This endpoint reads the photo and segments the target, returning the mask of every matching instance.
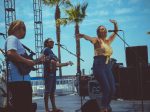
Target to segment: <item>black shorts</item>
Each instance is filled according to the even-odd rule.
[[[54,73],[50,73],[46,76],[48,77],[45,77],[44,81],[45,79],[45,94],[54,94],[56,89],[56,74]]]

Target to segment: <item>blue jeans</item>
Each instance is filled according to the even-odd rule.
[[[110,62],[109,61],[107,65],[106,62],[106,56],[95,56],[94,58],[93,69],[93,73],[96,79],[96,81],[97,79],[100,85],[101,90],[102,88],[102,95],[101,104],[101,108],[110,108],[110,105],[111,99],[115,92],[115,83],[114,78],[112,73],[111,68]]]

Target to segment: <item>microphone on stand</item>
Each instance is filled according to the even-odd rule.
[[[55,45],[60,46],[58,45],[63,46],[64,46],[64,45],[56,43]]]
[[[108,30],[108,32],[113,32],[122,31],[124,30]]]

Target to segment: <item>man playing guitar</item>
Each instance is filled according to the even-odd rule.
[[[20,55],[25,53],[25,50],[20,41],[20,39],[23,39],[26,33],[26,27],[23,21],[19,20],[14,20],[10,25],[10,26],[8,30],[8,37],[6,40],[5,45],[5,49],[7,56],[8,60],[8,89],[10,94],[11,92],[11,107],[9,111],[10,112],[31,112],[32,110],[32,87],[30,81],[30,77],[29,73],[22,75],[17,67],[15,63],[21,63],[25,65],[27,65],[31,67],[35,65],[35,63],[33,60],[24,58],[24,57]]]
[[[59,63],[59,61],[57,57],[53,52],[52,49],[54,45],[54,41],[50,38],[49,38],[45,40],[44,43],[44,50],[43,48],[42,53],[45,55],[46,59],[45,57],[44,68],[44,73],[45,89],[45,93],[44,97],[45,107],[46,112],[50,112],[49,108],[48,107],[48,99],[50,95],[50,99],[52,106],[52,112],[62,112],[62,110],[61,110],[56,107],[55,101],[55,97],[56,81],[56,71],[57,67],[59,67],[71,65],[74,64],[70,61],[69,61],[65,63]]]

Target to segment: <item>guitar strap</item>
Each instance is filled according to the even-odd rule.
[[[22,45],[27,51],[33,55],[35,55],[35,53],[33,51],[23,44]]]
[[[22,45],[30,54],[31,55],[36,55],[33,51],[23,44]],[[23,76],[23,81],[24,79],[24,74]]]

